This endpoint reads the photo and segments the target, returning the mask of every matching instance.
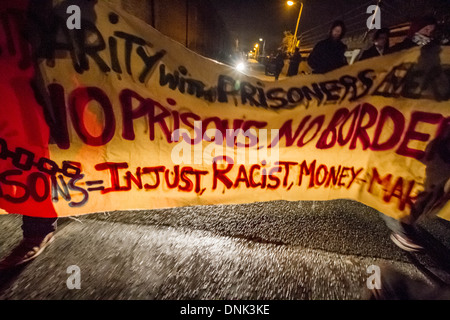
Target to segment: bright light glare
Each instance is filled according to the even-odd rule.
[[[237,64],[236,69],[241,72],[245,70],[245,64],[241,62],[242,63]]]
[[[292,1],[287,1],[287,5],[290,6],[294,5],[294,2]]]

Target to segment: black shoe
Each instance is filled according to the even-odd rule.
[[[55,238],[53,232],[48,234],[44,237],[34,238],[24,238],[17,247],[14,248],[11,253],[0,262],[0,270],[4,270],[12,268],[21,265],[34,259],[43,252],[48,245],[53,242]]]
[[[412,239],[405,235],[398,233],[392,233],[390,237],[393,242],[400,248],[406,251],[411,252],[417,252],[421,251],[425,248],[424,247],[418,244]]]

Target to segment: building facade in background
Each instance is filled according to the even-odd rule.
[[[144,21],[155,28],[159,31],[190,49],[206,57],[221,61],[225,61],[231,52],[232,48],[232,41],[223,21],[216,11],[209,0],[107,0],[110,2],[121,7],[126,11]]]

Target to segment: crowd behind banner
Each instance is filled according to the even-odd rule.
[[[315,45],[312,50],[306,58],[302,57],[300,53],[300,48],[296,47],[294,53],[286,53],[283,48],[279,48],[276,54],[272,54],[270,59],[275,66],[275,80],[278,80],[284,66],[284,60],[288,59],[288,68],[285,74],[289,77],[299,74],[299,67],[302,61],[305,61],[312,73],[323,74],[339,68],[348,64],[348,60],[344,54],[349,50],[344,40],[347,30],[344,21],[336,20],[331,25],[327,37]],[[440,40],[435,37],[438,29],[441,27],[433,16],[424,16],[415,19],[411,22],[410,27],[403,41],[394,45],[390,46],[390,29],[386,28],[376,29],[371,32],[372,36],[370,43],[369,48],[360,50],[354,61],[360,61],[397,52],[415,47],[449,44],[446,38]],[[305,75],[305,70],[301,72]]]

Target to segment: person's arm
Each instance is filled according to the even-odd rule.
[[[313,70],[318,70],[316,69],[320,68],[320,62],[321,58],[320,56],[321,46],[319,42],[313,49],[310,54],[307,60],[307,61],[309,65]]]

